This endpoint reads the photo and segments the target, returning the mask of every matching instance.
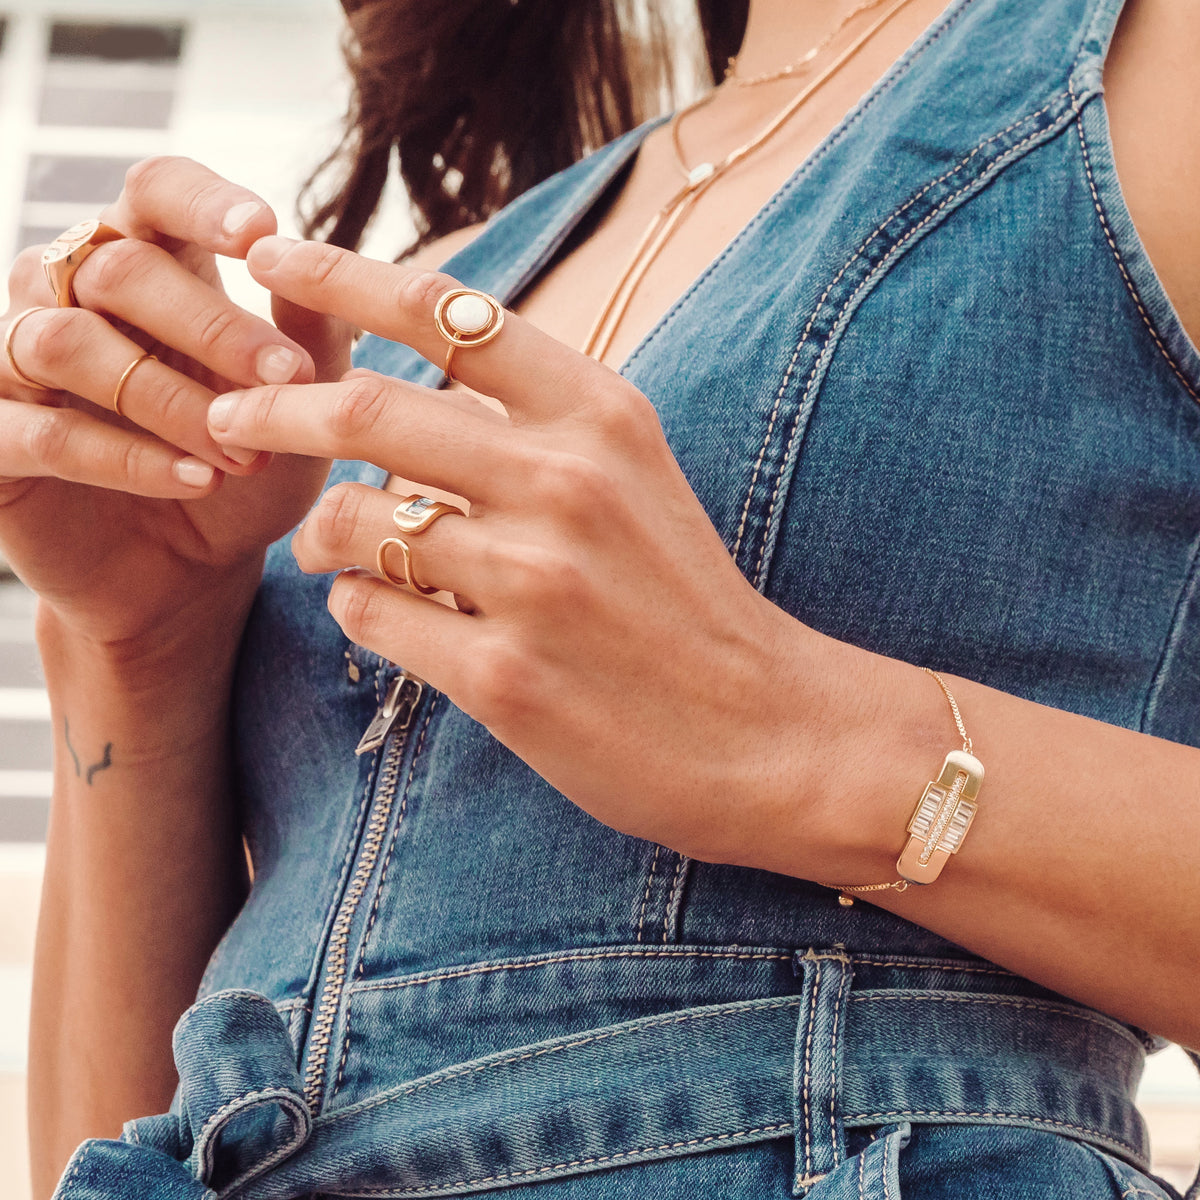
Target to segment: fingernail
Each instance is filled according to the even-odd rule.
[[[195,457],[188,457],[173,462],[172,473],[179,482],[186,486],[202,490],[210,484],[215,474],[215,470],[213,466]]]
[[[227,458],[241,466],[246,466],[251,463],[260,455],[260,451],[238,447],[222,446],[222,452]]]
[[[263,205],[256,201],[248,201],[232,206],[224,215],[221,225],[222,230],[225,235],[232,237],[242,232],[262,209]]]
[[[209,405],[207,420],[210,430],[220,432],[228,430],[232,424],[233,415],[238,403],[237,396],[232,394],[215,398]]]
[[[281,346],[268,346],[259,351],[256,360],[257,375],[261,382],[268,384],[283,384],[291,381],[297,374],[303,362],[299,353],[289,348]]]
[[[254,266],[259,269],[269,270],[277,266],[286,253],[300,243],[292,239],[274,235],[259,239],[254,244],[253,250]]]

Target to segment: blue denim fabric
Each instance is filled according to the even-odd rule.
[[[508,1189],[554,1200],[651,1196],[916,1198],[1177,1196],[1149,1176],[1145,1129],[1132,1101],[1145,1053],[1160,1041],[1027,981],[910,922],[798,878],[697,861],[604,827],[569,803],[441,695],[409,682],[405,720],[373,754],[353,752],[401,669],[348,642],[325,610],[329,580],[299,574],[286,539],[273,548],[245,640],[236,692],[237,771],[256,882],[177,1034],[180,1090],[171,1114],[131,1124],[122,1143],[86,1143],[66,1172],[61,1198],[352,1195],[420,1197]],[[1114,174],[1100,76],[1120,0],[957,0],[687,290],[621,368],[656,405],[673,450],[740,568],[772,601],[825,634],[1114,724],[1200,745],[1200,362],[1139,243]],[[445,268],[464,282],[514,302],[627,166],[654,122],[645,124],[520,197]],[[442,373],[404,346],[365,337],[357,363],[435,387]],[[383,484],[378,466],[343,461],[330,478]]]

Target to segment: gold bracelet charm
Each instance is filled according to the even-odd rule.
[[[947,754],[938,777],[927,784],[907,825],[909,838],[896,864],[901,878],[892,882],[866,885],[827,885],[839,889],[839,903],[847,907],[855,900],[848,893],[887,890],[902,892],[911,884],[928,884],[937,879],[950,856],[958,851],[970,828],[978,807],[977,799],[984,776],[983,764],[973,754],[971,740],[965,730],[957,704],[941,676],[926,666],[925,671],[937,681],[949,701],[963,744],[963,750],[953,750]]]

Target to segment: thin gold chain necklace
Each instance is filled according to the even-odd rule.
[[[900,0],[864,31],[822,71],[803,88],[753,139],[732,151],[718,163],[704,162],[689,170],[683,162],[678,143],[678,126],[683,117],[712,100],[716,89],[681,109],[671,120],[672,140],[680,166],[686,177],[684,185],[656,214],[639,241],[628,263],[606,300],[589,333],[581,352],[601,361],[610,347],[635,291],[673,233],[696,202],[715,181],[775,135],[813,93],[820,87],[911,0]]]
[[[735,88],[755,86],[760,84],[790,77],[798,73],[810,64],[819,54],[830,46],[841,32],[858,16],[864,12],[882,5],[887,0],[865,0],[852,10],[818,43],[797,59],[774,71],[743,79],[736,74],[738,56],[729,58],[722,83]]]

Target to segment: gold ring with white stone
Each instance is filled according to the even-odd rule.
[[[444,369],[447,380],[452,379],[451,366],[457,348],[482,346],[495,338],[503,327],[505,310],[493,296],[474,289],[462,288],[449,291],[438,300],[434,313],[434,320],[439,332],[449,344]]]

